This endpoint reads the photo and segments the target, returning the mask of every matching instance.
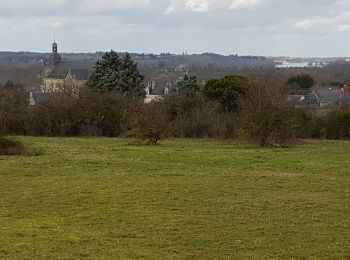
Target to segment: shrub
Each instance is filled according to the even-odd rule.
[[[240,101],[240,125],[239,134],[241,139],[256,143],[262,146],[280,145],[284,146],[293,140],[296,136],[299,125],[296,119],[294,110],[283,106],[281,102],[283,94],[278,87],[268,86],[264,83],[260,83],[250,88],[248,95]]]
[[[232,137],[235,133],[235,115],[231,113],[222,110],[219,102],[207,100],[199,93],[193,93],[193,95],[182,94],[174,96],[169,96],[164,100],[164,104],[167,108],[168,115],[171,126],[171,134],[175,137],[200,138],[223,138]]]
[[[25,146],[19,141],[3,137],[0,137],[0,155],[22,155],[27,153]]]
[[[350,139],[350,110],[339,110],[337,111],[333,111],[326,115],[321,117],[314,115],[310,117],[307,124],[304,124],[309,128],[306,128],[304,125],[303,132],[308,132],[308,136],[306,137],[317,138],[332,139],[337,140]]]
[[[8,82],[5,86],[1,87],[0,85],[0,135],[18,134],[19,135],[24,134],[24,115],[25,115],[28,102],[28,94],[25,89],[22,85],[15,84]]]
[[[154,145],[159,144],[162,139],[170,135],[170,131],[168,118],[166,108],[161,102],[153,102],[153,103],[130,107],[129,112],[129,123],[128,121],[129,129],[127,135],[145,140],[148,140],[149,144]]]
[[[104,136],[113,137],[120,136],[125,130],[126,111],[129,105],[138,102],[138,101],[128,97],[124,97],[117,93],[107,93],[97,94],[91,91],[86,90],[81,92],[78,96],[70,96],[62,95],[54,100],[31,107],[28,111],[27,126],[27,132],[32,135],[45,136]]]

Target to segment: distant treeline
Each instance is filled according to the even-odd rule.
[[[262,145],[286,145],[300,138],[350,139],[350,110],[343,108],[322,117],[314,115],[312,111],[285,107],[282,102],[284,91],[271,82],[257,81],[248,81],[240,76],[233,76],[217,80],[209,81],[203,90],[184,91],[166,97],[161,101],[145,104],[143,98],[122,95],[117,92],[106,92],[98,93],[88,88],[83,88],[77,93],[71,93],[67,92],[58,94],[52,99],[30,107],[28,100],[28,93],[19,85],[8,85],[0,88],[0,135],[62,136],[97,136],[120,137],[134,137],[148,140],[151,144],[156,144],[163,138],[171,137],[192,138],[211,138],[230,139],[234,138]]]
[[[350,63],[335,63],[323,69],[299,69],[262,71],[251,74],[228,75],[221,77],[214,77],[201,84],[198,76],[182,72],[184,77],[170,94],[149,104],[144,103],[146,95],[144,78],[137,64],[128,53],[122,56],[113,51],[104,54],[95,64],[95,68],[86,84],[82,86],[74,81],[68,81],[57,88],[57,92],[50,94],[47,99],[32,103],[29,102],[28,88],[23,84],[8,82],[0,88],[0,135],[71,136],[105,136],[114,137],[121,136],[143,138],[154,144],[167,137],[210,138],[237,138],[262,145],[285,145],[299,138],[317,138],[346,139],[350,138],[350,110],[346,107],[338,107],[324,116],[317,116],[312,110],[295,108],[286,102],[286,95],[292,93],[302,95],[311,92],[317,77],[327,79],[328,83],[341,88],[349,78]],[[207,69],[215,74],[215,68]]]

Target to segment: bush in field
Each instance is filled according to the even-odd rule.
[[[129,97],[124,97],[116,93],[106,93],[98,95],[89,91],[80,95],[75,109],[71,112],[74,119],[72,129],[77,135],[93,135],[114,137],[119,136],[124,132],[126,127],[125,122],[127,115],[127,109],[130,104],[140,102]]]
[[[139,138],[143,140],[148,140],[149,144],[154,145],[159,144],[161,140],[169,135],[170,131],[168,118],[166,108],[162,103],[158,102],[154,102],[149,104],[143,104],[138,106],[134,106],[129,109],[129,114],[130,118],[129,123],[129,131],[128,135],[134,137]]]
[[[241,138],[258,144],[262,146],[279,145],[285,145],[292,141],[297,136],[299,124],[295,116],[295,110],[285,107],[281,103],[283,94],[277,87],[269,86],[263,83],[259,83],[251,87],[246,97],[241,100],[240,105],[240,127],[239,132]]]
[[[0,135],[17,134],[15,135],[25,134],[24,127],[24,123],[25,121],[24,116],[26,113],[28,102],[28,94],[24,86],[19,84],[15,84],[11,82],[7,82],[4,86],[0,86]]]
[[[22,143],[16,140],[11,139],[3,137],[0,137],[0,155],[21,155],[26,154],[26,149]]]
[[[14,139],[1,136],[0,137],[0,155],[7,156],[21,155],[30,156],[38,156],[43,154],[42,150],[40,149],[27,148],[23,143],[19,141]]]
[[[346,110],[342,111],[335,111],[329,114],[326,118],[327,124],[326,131],[326,135],[328,139],[349,139],[350,137],[350,112],[349,110]]]
[[[235,115],[224,111],[222,111],[220,103],[213,101],[209,101],[199,93],[189,95],[186,93],[165,97],[164,104],[167,108],[168,115],[171,126],[171,130],[172,136],[177,137],[200,138],[206,137],[219,138],[230,138],[234,136],[235,132]]]
[[[338,111],[334,111],[326,115],[321,117],[313,116],[309,121],[309,136],[307,137],[316,138],[332,139],[337,140],[350,139],[350,110],[340,110]],[[303,130],[306,132],[306,129]]]
[[[25,148],[23,144],[21,142],[3,137],[0,137],[0,155],[15,155],[24,154],[25,152]]]

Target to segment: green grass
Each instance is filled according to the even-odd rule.
[[[350,259],[350,142],[319,142],[282,149],[222,144],[218,142],[201,140],[170,140],[159,146],[133,145],[130,140],[109,139],[47,138],[19,138],[30,147],[42,149],[45,155],[37,157],[0,157],[0,259],[7,259],[187,259],[252,259],[275,258],[280,259],[303,258]]]

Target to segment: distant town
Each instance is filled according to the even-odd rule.
[[[331,64],[338,63],[350,63],[350,58],[346,57],[314,58],[286,57],[241,56],[237,54],[227,55],[221,55],[213,53],[193,54],[188,54],[184,52],[180,54],[162,53],[161,54],[131,53],[132,57],[137,63],[141,72],[145,75],[145,81],[164,85],[173,83],[182,78],[184,74],[190,74],[197,75],[202,82],[214,77],[219,77],[229,74],[251,74],[269,71],[274,68],[281,69],[302,69],[323,68]],[[52,52],[44,53],[26,52],[0,52],[0,83],[6,83],[8,80],[16,82],[26,82],[29,88],[34,90],[39,88],[44,75],[42,72],[44,67],[52,61]],[[97,60],[101,58],[104,52],[86,53],[59,53],[59,43],[57,43],[57,53],[59,54],[61,63],[59,67],[65,66],[72,69],[81,67],[91,70]],[[8,70],[10,65],[11,71]],[[65,75],[68,71],[63,72]]]

